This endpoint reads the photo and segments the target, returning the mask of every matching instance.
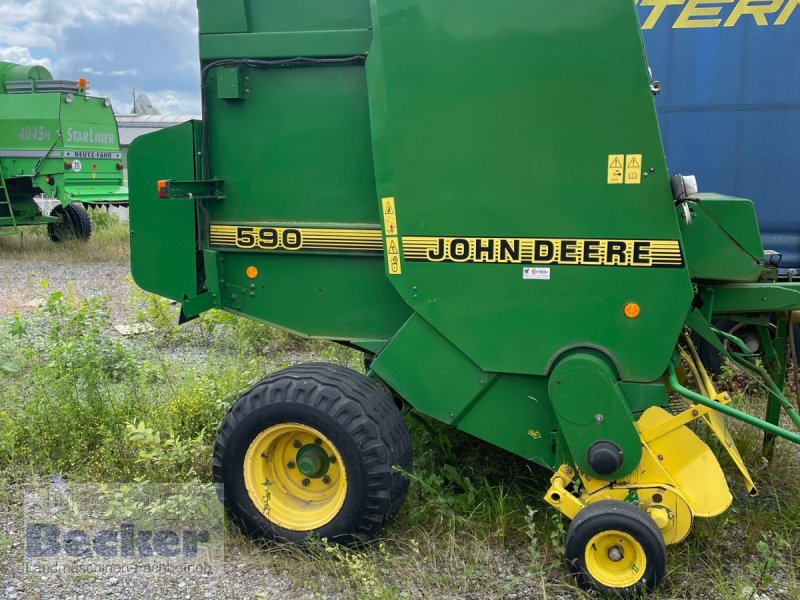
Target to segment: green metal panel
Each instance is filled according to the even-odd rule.
[[[225,181],[225,201],[208,204],[202,215],[201,231],[205,232],[212,224],[265,226],[277,223],[309,228],[373,229],[380,245],[379,216],[373,172],[366,83],[363,65],[274,69],[242,68],[248,92],[244,101],[233,103],[218,98],[220,69],[212,69],[208,79],[208,102],[211,176]],[[299,333],[361,343],[386,342],[410,316],[411,312],[385,277],[381,254],[359,256],[269,255],[255,251],[245,253],[222,252],[222,299],[224,306]],[[250,281],[245,274],[248,266],[255,266],[259,272],[258,281]],[[237,132],[235,143],[228,143],[232,131]]]
[[[367,0],[338,0],[334,2],[315,0],[296,0],[289,2],[282,0],[231,0],[224,2],[217,0],[198,0],[200,19],[200,34],[227,32],[246,32],[329,31],[360,29],[368,29],[371,25],[369,6]]]
[[[590,351],[576,351],[560,361],[554,369],[548,383],[550,398],[568,447],[578,467],[584,472],[605,480],[610,480],[628,475],[638,466],[642,455],[641,441],[629,406],[618,384],[616,375],[604,356]],[[620,468],[612,473],[598,474],[587,459],[590,446],[601,441],[612,441],[621,452],[622,460]]]
[[[687,261],[692,278],[702,280],[718,280],[736,282],[756,282],[763,271],[764,253],[754,207],[751,201],[711,194],[693,196],[689,204],[692,216],[690,224],[682,221],[682,235],[684,240]]]
[[[190,122],[135,139],[130,150],[131,192],[130,214],[132,275],[137,284],[144,289],[178,301],[198,295],[198,258],[197,253],[195,203],[189,200],[167,200],[158,198],[158,181],[169,176],[182,179],[194,179],[196,175],[196,141],[199,137],[199,122]]]
[[[399,230],[406,246],[406,236],[615,240],[681,240],[634,8],[628,0],[568,3],[558,0],[493,3],[476,0],[451,3],[412,0],[372,1],[375,39],[367,62],[379,196],[396,198]],[[523,264],[498,264],[410,262],[407,247],[402,276],[391,279],[408,303],[486,371],[546,374],[554,358],[568,348],[586,346],[602,349],[616,361],[626,380],[651,381],[663,374],[692,295],[686,268],[643,268],[547,264],[550,280],[524,280]],[[638,156],[644,168],[638,184],[609,185],[609,155]],[[640,319],[626,319],[622,310],[629,301],[641,305]]]
[[[372,366],[373,371],[419,411],[516,454],[550,468],[556,466],[562,458],[557,451],[557,424],[549,402],[546,378],[491,374],[482,371],[461,352],[417,314],[412,317],[379,355]]]

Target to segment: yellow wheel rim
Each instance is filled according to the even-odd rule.
[[[641,544],[632,536],[626,533],[614,530],[610,530],[595,535],[586,546],[585,555],[585,562],[588,573],[599,583],[610,588],[626,588],[634,585],[641,580],[644,575],[647,565],[647,560],[645,552]]]
[[[333,444],[321,433],[315,429],[301,424],[288,423],[270,427],[264,431],[251,443],[244,460],[244,483],[251,500],[269,521],[282,528],[295,531],[311,531],[324,526],[334,519],[343,506],[347,491],[347,476],[341,456]]]

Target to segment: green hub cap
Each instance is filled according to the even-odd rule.
[[[296,464],[299,471],[305,476],[311,478],[321,478],[328,472],[330,465],[330,459],[326,452],[319,446],[314,443],[301,447],[297,454]]]

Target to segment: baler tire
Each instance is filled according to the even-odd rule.
[[[408,490],[409,480],[400,470],[410,473],[412,466],[411,442],[401,414],[385,389],[358,373],[335,365],[310,364],[289,368],[267,377],[241,396],[231,408],[221,424],[214,448],[213,478],[226,512],[247,536],[297,543],[312,535],[345,544],[375,537],[397,512]],[[298,513],[291,511],[304,497],[291,495],[297,483],[280,477],[297,477],[300,461],[292,458],[290,473],[278,473],[285,463],[270,458],[287,455],[283,450],[290,439],[297,449],[303,436],[317,437],[317,442],[339,460],[331,461],[331,472],[338,468],[331,484],[344,483],[343,499],[313,513],[315,521],[293,520]],[[261,490],[267,499],[260,508],[253,498],[262,498],[253,488],[255,480],[250,469],[258,469],[278,476]],[[311,492],[321,482],[307,479],[302,484]],[[315,506],[308,500],[309,512]]]
[[[58,223],[48,225],[48,235],[51,241],[56,243],[60,243],[70,239],[75,239],[86,241],[90,239],[92,232],[92,224],[88,213],[84,207],[78,203],[73,203],[66,206],[56,206],[49,215],[60,219]]]
[[[567,532],[565,554],[568,566],[582,588],[597,591],[604,595],[619,598],[635,598],[655,590],[665,576],[667,552],[662,534],[655,522],[647,513],[629,503],[613,500],[604,500],[589,505],[577,514]],[[620,551],[625,550],[629,553],[617,562],[604,562],[603,553],[611,553],[610,549],[604,550],[604,544],[619,544]],[[629,573],[615,565],[623,566],[630,564]]]

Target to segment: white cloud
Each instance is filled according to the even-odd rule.
[[[146,23],[157,24],[162,27],[182,28],[188,27],[196,31],[196,0],[81,0],[77,2],[66,2],[62,0],[4,0],[2,4],[3,18],[0,22],[0,38],[7,44],[23,46],[31,45],[34,40],[37,47],[58,48],[61,33],[67,28],[82,27],[89,29],[97,26]]]
[[[52,69],[52,63],[50,59],[46,58],[34,58],[31,53],[30,49],[26,47],[16,46],[0,47],[0,61],[11,62],[27,66],[38,65],[43,66],[48,69]]]
[[[88,77],[92,94],[111,97],[117,112],[130,111],[132,104],[131,89],[149,94],[163,114],[177,112],[195,114],[199,111],[199,62],[197,46],[197,23],[196,0],[85,0],[66,2],[62,0],[0,0],[0,59],[27,64],[45,64],[57,79],[73,80],[80,76]]]

